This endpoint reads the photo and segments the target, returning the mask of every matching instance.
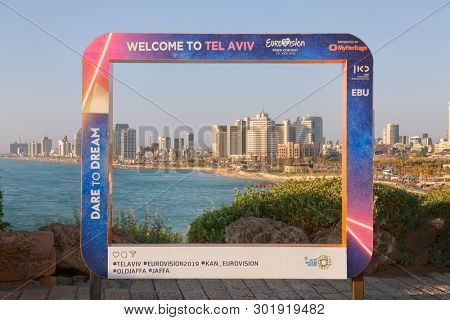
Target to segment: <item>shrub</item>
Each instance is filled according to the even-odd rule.
[[[426,211],[427,215],[432,216],[444,218],[450,218],[450,186],[444,186],[428,193],[423,197],[422,205],[424,210]]]
[[[235,199],[230,206],[207,210],[191,223],[187,236],[190,243],[219,243],[224,242],[226,226],[242,217],[257,217],[268,218],[283,221],[289,225],[302,228],[306,233],[310,234],[321,229],[330,227],[339,221],[341,214],[341,183],[339,178],[323,178],[310,181],[304,180],[290,180],[265,189],[247,188],[244,193],[237,192]]]
[[[225,239],[225,228],[231,223],[242,217],[263,217],[283,221],[289,225],[302,228],[309,235],[320,230],[330,228],[341,220],[341,178],[320,178],[312,180],[289,180],[266,189],[248,188],[242,193],[238,192],[230,206],[224,206],[207,210],[191,223],[187,236],[188,242],[197,243],[223,243]],[[423,211],[420,205],[421,198],[417,195],[398,188],[382,184],[374,184],[374,215],[375,225],[393,234],[402,246],[407,233],[413,230],[423,215]]]
[[[450,252],[449,248],[450,244],[450,186],[445,186],[426,194],[424,197],[422,205],[424,210],[428,216],[443,218],[445,223],[445,231],[437,238],[436,242],[432,245],[430,253],[432,263],[439,266],[450,266]]]
[[[150,210],[146,207],[145,212],[145,218],[143,222],[138,222],[135,211],[132,209],[126,211],[122,210],[114,213],[115,218],[113,226],[124,231],[131,235],[137,243],[179,243],[183,240],[181,234],[173,231],[171,227],[165,225],[157,209],[152,218],[150,214]]]
[[[421,197],[418,195],[407,191],[403,189],[384,184],[376,183],[374,186],[374,216],[375,226],[387,231],[397,239],[401,249],[402,247],[407,233],[415,228],[418,222],[424,215],[424,213],[421,207]]]

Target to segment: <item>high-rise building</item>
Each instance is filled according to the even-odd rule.
[[[178,138],[180,139],[179,145],[179,149],[182,150],[184,149],[184,138],[182,137]]]
[[[126,128],[128,129],[121,130],[121,139],[120,137],[121,145],[121,149],[120,147],[121,152],[120,157],[123,160],[134,160],[136,157],[136,130],[131,128]]]
[[[263,158],[270,159],[276,157],[277,147],[275,122],[269,118],[268,114],[264,112],[260,112],[255,117],[250,119],[250,123],[247,136],[247,154],[251,156],[259,159]]]
[[[127,130],[130,126],[127,124],[115,124],[113,130],[113,155],[116,156],[121,156],[122,152],[121,148],[122,146],[122,142],[121,140],[122,136],[122,132],[123,130]]]
[[[383,143],[387,145],[393,145],[398,142],[399,136],[399,125],[397,124],[389,123],[385,126],[387,127],[383,129]]]
[[[82,129],[80,128],[74,136],[73,139],[73,155],[76,157],[81,157],[81,145]]]
[[[275,124],[275,135],[276,143],[277,145],[284,144],[285,137],[284,126],[282,123],[280,124]]]
[[[69,156],[70,152],[70,144],[67,138],[67,135],[58,141],[58,155],[66,157]]]
[[[171,138],[169,137],[158,137],[158,140],[159,150],[167,150],[171,149]]]
[[[184,150],[193,150],[194,148],[194,134],[192,133],[186,133],[184,137]]]
[[[290,142],[294,142],[295,140],[295,126],[287,119],[285,119],[282,124],[283,124],[283,143],[286,144]]]
[[[41,155],[42,151],[42,148],[41,143],[37,142],[38,141],[33,141],[33,142],[29,144],[28,149],[28,155],[32,157],[35,157]]]
[[[10,154],[20,155],[23,154],[27,155],[28,153],[28,144],[26,143],[22,143],[20,139],[19,140],[10,144]]]
[[[303,117],[298,117],[294,125],[295,127],[295,142],[301,145],[308,144],[313,144],[317,150],[317,152],[321,152],[321,148],[323,139],[323,121],[322,117],[316,116],[301,116]]]
[[[227,134],[226,142],[227,156],[229,156],[239,154],[238,133],[238,126],[236,125],[227,125],[226,128],[226,136]]]
[[[235,125],[237,127],[236,140],[237,138],[236,145],[236,155],[244,155],[246,154],[247,142],[247,133],[248,127],[250,120],[249,118],[243,118],[245,119],[236,120]]]
[[[180,146],[180,138],[175,138],[173,139],[174,143],[173,147],[175,150],[179,150],[181,149]]]
[[[217,158],[221,158],[227,156],[227,126],[223,125],[212,125],[211,128],[211,145],[212,153],[213,157]]]
[[[52,149],[52,139],[50,139],[47,137],[43,137],[42,141],[41,142],[41,152],[43,156],[48,157]]]

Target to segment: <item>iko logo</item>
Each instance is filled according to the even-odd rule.
[[[365,97],[369,96],[370,90],[371,89],[352,89],[351,94],[352,92],[352,96],[359,97],[365,96]]]
[[[359,73],[365,73],[369,72],[370,69],[369,66],[365,65],[359,66],[361,65],[354,65],[353,68],[353,72],[354,74]]]

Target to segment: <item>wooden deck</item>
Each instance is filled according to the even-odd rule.
[[[351,280],[102,280],[102,299],[125,300],[188,299],[300,299],[351,299]],[[404,276],[383,278],[379,277],[365,277],[365,299],[450,299],[450,273],[444,273],[433,272],[418,278]],[[33,283],[19,289],[0,287],[0,299],[47,299],[51,300],[74,299],[89,299],[89,283],[83,283],[73,286],[56,286],[49,289]]]

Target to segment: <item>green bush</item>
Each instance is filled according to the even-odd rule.
[[[422,205],[424,210],[428,216],[443,218],[445,223],[445,230],[438,238],[431,248],[430,254],[432,263],[439,266],[450,266],[450,249],[449,251],[450,243],[450,186],[445,186],[428,193],[424,196]]]
[[[289,180],[266,189],[248,188],[242,193],[237,193],[235,199],[230,206],[208,209],[191,223],[187,236],[188,242],[195,243],[223,243],[225,239],[225,228],[231,223],[242,217],[263,217],[283,221],[289,225],[302,228],[309,235],[322,229],[330,228],[341,220],[341,178],[320,178],[312,180]],[[423,215],[423,211],[420,205],[421,198],[417,195],[398,188],[382,184],[374,184],[374,214],[375,224],[395,236],[402,245],[407,233],[412,230]]]
[[[426,212],[427,215],[436,217],[449,218],[450,214],[450,186],[444,186],[432,191],[426,194],[423,198],[422,204],[423,208]]]
[[[324,179],[304,180],[290,180],[265,189],[247,188],[244,193],[237,192],[235,199],[229,207],[214,208],[207,210],[191,223],[187,236],[189,243],[219,243],[224,242],[226,226],[242,217],[263,217],[282,221],[292,226],[303,228],[306,233],[310,234],[321,229],[330,227],[339,221],[341,214],[341,180],[337,178]]]
[[[183,240],[181,234],[173,231],[172,228],[165,225],[157,210],[156,209],[152,218],[150,214],[150,210],[146,207],[144,221],[140,222],[137,219],[135,211],[132,209],[126,211],[122,210],[114,213],[115,218],[114,221],[114,227],[124,231],[129,234],[139,243],[179,243]]]
[[[385,230],[395,237],[401,248],[403,247],[405,238],[408,232],[414,229],[419,221],[424,216],[424,212],[421,206],[421,197],[417,194],[409,192],[403,189],[383,184],[376,183],[374,186],[374,216],[375,226]]]

